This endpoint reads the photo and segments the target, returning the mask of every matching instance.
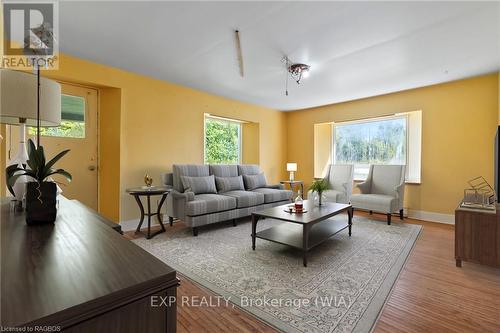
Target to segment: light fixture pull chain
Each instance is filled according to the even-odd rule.
[[[288,83],[289,75],[288,71],[289,65],[289,60],[287,56],[284,56],[283,60],[285,63],[285,95],[288,96]]]
[[[286,89],[285,91],[285,95],[288,96],[288,80],[289,76],[287,70],[285,73],[286,77],[285,84]]]

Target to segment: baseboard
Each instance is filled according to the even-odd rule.
[[[140,219],[135,219],[131,220],[121,221],[119,223],[121,227],[123,232],[132,231],[136,229],[139,223]],[[151,225],[153,226],[158,224],[156,217],[152,217]],[[145,217],[141,229],[147,227],[147,217]],[[166,220],[168,223],[168,216],[164,215],[163,216],[164,225]]]
[[[447,214],[432,212],[408,209],[405,208],[405,215],[409,218],[426,221],[447,224],[455,225],[455,218],[453,214]],[[136,229],[140,219],[134,219],[132,220],[122,221],[119,223],[121,227],[123,232],[131,231]],[[152,218],[152,225],[158,225],[156,218]],[[143,228],[147,226],[146,217],[142,227]],[[169,216],[163,215],[163,221],[167,220]]]
[[[454,225],[455,223],[455,216],[452,214],[446,214],[440,213],[415,210],[408,209],[408,217],[414,219],[432,222],[442,223],[446,224],[450,224]]]

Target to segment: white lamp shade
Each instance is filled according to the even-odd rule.
[[[293,172],[297,171],[297,163],[287,163],[287,171]]]
[[[20,118],[26,119],[26,126],[37,126],[37,79],[36,75],[24,72],[0,69],[0,123],[7,124],[16,125],[20,123]],[[52,80],[45,78],[40,78],[40,125],[44,127],[51,126],[58,126],[61,121],[61,88],[60,84]]]

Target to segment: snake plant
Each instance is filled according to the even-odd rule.
[[[29,138],[28,145],[28,157],[27,164],[22,166],[16,165],[7,166],[6,170],[7,186],[10,192],[15,195],[13,187],[19,177],[26,176],[39,183],[46,181],[46,179],[54,175],[63,175],[70,183],[72,179],[71,174],[63,169],[56,169],[52,167],[65,155],[70,151],[68,150],[64,150],[58,154],[47,163],[46,160],[43,146],[36,147],[32,140]]]

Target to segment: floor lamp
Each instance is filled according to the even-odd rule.
[[[34,75],[29,73],[4,69],[0,69],[0,123],[19,126],[19,146],[16,155],[7,162],[7,165],[15,165],[26,164],[28,157],[26,146],[26,126],[37,126],[37,121],[41,127],[58,126],[61,121],[61,88],[60,84],[54,81]],[[19,179],[13,189],[17,200],[22,200],[26,190],[26,179]]]

